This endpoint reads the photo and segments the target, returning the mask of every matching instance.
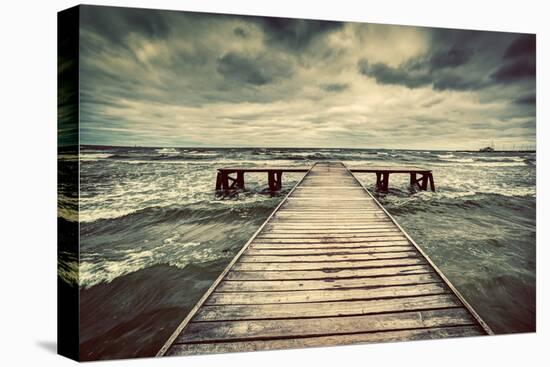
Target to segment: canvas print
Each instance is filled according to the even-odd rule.
[[[529,34],[334,21],[79,5],[58,14],[58,351],[62,355],[81,361],[139,357],[159,357],[464,337],[536,331],[536,234],[536,36]]]

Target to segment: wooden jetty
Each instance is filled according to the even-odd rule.
[[[282,176],[284,172],[308,172],[311,167],[227,167],[218,169],[216,181],[216,191],[225,191],[245,188],[245,173],[250,172],[265,172],[268,176],[268,186],[271,191],[279,191],[282,187]],[[356,173],[375,173],[377,178],[376,183],[377,189],[381,191],[388,191],[389,187],[389,178],[390,174],[410,174],[410,186],[420,190],[427,190],[429,185],[431,191],[435,191],[435,186],[432,171],[428,169],[411,166],[404,167],[392,166],[370,166],[368,167],[356,167],[350,168],[350,171]]]
[[[292,348],[389,341],[397,341],[492,334],[490,329],[421,249],[345,166],[338,162],[316,163],[295,186],[253,236],[242,248],[186,317],[161,349],[157,355],[180,355]]]
[[[435,186],[432,171],[428,169],[408,166],[404,167],[393,167],[395,166],[379,167],[356,167],[349,169],[355,173],[375,173],[377,177],[376,185],[379,190],[388,191],[389,185],[389,176],[393,173],[410,174],[410,186],[422,190],[426,190],[430,187],[431,191],[435,191]]]
[[[245,189],[244,173],[249,172],[266,172],[268,175],[268,185],[271,191],[279,191],[282,187],[282,178],[283,172],[307,172],[310,167],[253,167],[249,168],[245,167],[229,167],[225,168],[219,168],[218,171],[216,181],[216,190]],[[233,173],[234,177],[231,176]]]

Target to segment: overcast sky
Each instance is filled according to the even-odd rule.
[[[497,148],[535,144],[535,39],[532,35],[306,20],[83,6],[81,10],[80,67],[81,144],[164,146],[342,147],[358,148],[477,149],[494,142]]]

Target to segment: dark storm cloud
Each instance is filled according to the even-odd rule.
[[[534,94],[530,94],[518,98],[514,100],[515,103],[521,105],[536,105],[536,95]]]
[[[523,79],[534,79],[536,74],[536,68],[535,63],[528,60],[518,60],[506,64],[499,68],[496,72],[491,75],[493,79],[499,82],[506,83],[512,82]]]
[[[402,64],[397,67],[392,67],[382,63],[375,63],[371,65],[368,60],[364,59],[359,60],[358,65],[359,72],[366,76],[373,77],[379,84],[402,85],[412,89],[427,86],[431,86],[436,90],[463,90],[478,89],[484,85],[483,80],[464,77],[462,73],[455,72],[453,69],[466,64],[471,56],[471,51],[467,50],[450,49],[443,51],[439,51],[435,54],[430,56],[425,56]]]
[[[249,35],[248,34],[244,29],[240,27],[237,27],[233,29],[233,33],[238,36],[244,38],[245,38]]]
[[[411,89],[428,86],[432,86],[436,90],[464,90],[479,89],[485,85],[485,81],[472,78],[465,77],[464,74],[449,70],[465,64],[469,58],[468,52],[463,52],[457,53],[456,50],[449,50],[435,55],[427,60],[425,57],[393,67],[387,65],[383,63],[375,63],[371,65],[368,60],[364,59],[359,60],[358,65],[358,69],[360,73],[366,76],[373,77],[379,84],[402,85]]]
[[[127,8],[82,5],[81,20],[87,27],[103,37],[110,42],[125,45],[124,39],[127,35],[133,32],[145,37],[152,38],[162,38],[167,37],[170,31],[170,27],[166,19],[160,11],[149,9]]]
[[[507,49],[504,55],[504,59],[515,59],[519,57],[525,57],[534,58],[536,53],[536,36],[529,34],[525,34],[517,37],[510,45]]]
[[[433,88],[440,91],[451,90],[463,91],[479,89],[487,85],[483,80],[479,80],[466,78],[459,74],[443,73],[434,78],[433,83]]]
[[[415,71],[416,67],[410,67],[410,64],[401,65],[398,67],[392,67],[382,63],[377,63],[370,65],[367,59],[361,59],[358,64],[359,71],[361,74],[375,78],[378,83],[383,84],[396,84],[403,85],[409,88],[415,88],[427,85],[432,82],[430,75],[424,69]]]
[[[455,67],[463,65],[467,63],[471,58],[473,54],[473,50],[466,48],[462,49],[453,47],[453,48],[446,50],[441,50],[434,53],[430,58],[430,64],[432,70],[441,69],[448,67]]]
[[[291,70],[289,64],[275,60],[268,60],[260,56],[252,57],[231,52],[218,58],[217,63],[217,71],[227,79],[260,86],[266,84],[271,83],[280,78],[288,78],[291,74]]]
[[[329,92],[342,92],[348,89],[349,89],[349,84],[345,83],[325,83],[318,86],[323,90]]]
[[[281,45],[295,51],[302,51],[313,43],[317,39],[328,33],[339,29],[343,26],[343,22],[330,21],[276,18],[268,17],[266,18],[257,18],[264,31],[267,42],[276,45]]]
[[[534,79],[536,75],[536,40],[535,35],[520,35],[514,40],[506,50],[503,56],[504,64],[490,76],[496,81],[502,83],[509,83],[526,79]]]
[[[436,90],[479,90],[503,82],[511,82],[521,79],[534,77],[535,73],[534,60],[534,36],[521,36],[511,42],[507,48],[503,50],[503,43],[515,36],[511,34],[502,33],[448,30],[432,30],[432,43],[429,49],[425,54],[394,67],[381,63],[370,64],[367,59],[360,59],[358,63],[358,69],[361,74],[374,78],[380,84],[402,85],[412,89],[429,86]]]

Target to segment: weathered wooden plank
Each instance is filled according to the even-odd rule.
[[[350,223],[367,223],[388,222],[388,218],[380,215],[378,216],[360,216],[346,217],[320,218],[296,216],[290,217],[283,217],[285,216],[278,217],[271,219],[275,222],[293,222],[298,223],[307,222],[314,223],[318,222],[327,223],[343,223],[341,222]]]
[[[236,271],[286,271],[309,270],[320,270],[343,269],[366,268],[379,267],[394,266],[411,265],[424,264],[425,260],[418,256],[416,257],[411,257],[395,259],[361,261],[324,262],[300,263],[236,263],[233,268]]]
[[[370,223],[362,224],[349,224],[345,223],[331,224],[326,224],[308,223],[304,224],[300,223],[270,223],[269,226],[266,226],[266,230],[301,230],[317,230],[322,229],[330,232],[335,231],[360,230],[367,229],[393,228],[390,222],[385,221],[383,222]]]
[[[333,255],[333,254],[314,255],[298,256],[300,255],[290,256],[266,255],[254,255],[246,254],[240,258],[239,263],[301,263],[305,262],[309,263],[328,262],[335,263],[340,262],[363,261],[387,259],[397,259],[414,257],[418,257],[418,254],[414,251],[406,251],[402,252],[377,253]]]
[[[389,223],[388,219],[378,218],[361,218],[339,219],[302,219],[278,218],[273,220],[273,224],[279,224],[310,225],[326,226],[341,225],[367,225],[385,223]]]
[[[325,213],[331,211],[335,212],[350,213],[355,213],[353,214],[362,213],[381,213],[375,209],[355,207],[341,207],[329,206],[325,207],[303,206],[303,205],[299,207],[295,206],[285,207],[285,212],[294,214],[299,213],[307,213],[305,214],[314,213]]]
[[[318,347],[353,344],[403,341],[408,340],[422,340],[459,337],[478,336],[483,334],[478,326],[456,326],[452,327],[426,328],[392,331],[359,333],[314,337],[297,338],[287,339],[253,340],[238,342],[202,343],[188,344],[175,344],[168,355],[192,355],[210,353],[224,353],[269,350],[288,349],[296,349],[310,347]]]
[[[346,218],[352,217],[353,218],[359,217],[364,218],[377,218],[384,215],[380,211],[375,209],[371,210],[337,210],[334,208],[328,208],[324,209],[298,210],[286,210],[282,212],[277,215],[279,217],[294,217],[296,216],[309,218],[310,217],[317,217],[328,218],[330,219],[339,217]]]
[[[362,212],[366,212],[370,213],[379,212],[374,206],[349,206],[350,205],[343,206],[339,206],[335,204],[331,205],[322,206],[306,205],[301,203],[299,204],[287,204],[284,209],[285,212],[296,213],[326,212],[331,210],[344,213],[351,212],[355,213]]]
[[[335,211],[326,210],[325,212],[318,212],[314,211],[310,212],[303,212],[282,211],[276,214],[273,218],[289,218],[320,219],[326,219],[331,220],[341,218],[339,219],[361,218],[365,219],[376,218],[382,218],[386,220],[387,216],[379,211],[354,211],[350,213]]]
[[[347,316],[328,318],[315,318],[270,320],[191,322],[188,326],[186,332],[178,337],[176,343],[208,341],[235,340],[265,338],[287,338],[295,336],[313,336],[354,333],[365,331],[373,332],[375,331],[396,330],[435,327],[473,325],[475,322],[470,314],[463,308],[451,308],[447,309],[358,316]]]
[[[382,247],[352,248],[346,248],[342,249],[334,248],[326,248],[316,249],[312,248],[290,249],[277,247],[265,249],[253,247],[249,248],[246,252],[246,255],[272,255],[293,257],[295,255],[322,255],[327,254],[340,255],[359,254],[382,253],[395,252],[414,251],[414,247],[411,245],[406,246]]]
[[[435,283],[381,287],[375,288],[359,288],[320,290],[258,292],[218,292],[217,290],[206,300],[205,305],[257,304],[294,303],[323,302],[327,302],[348,300],[348,301],[366,299],[405,297],[425,295],[449,293],[449,290],[441,283]]]
[[[362,219],[357,220],[353,219],[347,220],[309,220],[291,220],[280,218],[272,221],[270,224],[269,229],[275,227],[278,229],[306,228],[318,229],[323,228],[327,229],[368,228],[378,228],[383,226],[387,227],[392,223],[387,220],[381,219],[374,219],[370,220]]]
[[[217,289],[218,292],[231,292],[274,291],[291,291],[312,290],[331,289],[377,287],[419,284],[441,282],[441,279],[434,273],[425,273],[423,274],[415,274],[398,276],[378,277],[347,278],[341,279],[306,280],[276,281],[237,281],[227,280],[223,281]]]
[[[371,209],[376,208],[376,203],[371,199],[366,197],[364,193],[360,195],[351,195],[353,196],[343,195],[339,196],[333,195],[324,198],[324,199],[317,196],[310,196],[306,197],[302,195],[301,197],[295,196],[285,204],[285,208],[292,208],[296,210],[308,208],[324,208],[332,206],[335,206],[342,209],[352,209],[356,208],[361,209]],[[324,195],[332,193],[321,193]]]
[[[418,265],[406,265],[389,267],[373,268],[348,269],[314,270],[279,272],[274,271],[270,272],[260,271],[236,271],[234,269],[227,274],[226,280],[297,280],[320,279],[336,279],[341,278],[364,277],[390,276],[395,275],[417,274],[430,272],[433,270],[426,264]]]
[[[336,233],[332,232],[324,233],[289,233],[285,231],[266,231],[261,233],[257,238],[260,239],[284,239],[288,238],[293,239],[315,239],[324,238],[322,239],[331,238],[360,238],[383,237],[389,236],[394,237],[397,235],[401,236],[402,232],[390,228],[386,229],[373,230],[365,232],[348,232]]]
[[[331,196],[328,198],[322,199],[316,196],[310,197],[292,197],[294,199],[285,203],[285,208],[292,208],[296,210],[310,208],[326,208],[331,206],[335,206],[342,209],[371,209],[376,208],[375,202],[371,199],[367,199],[363,195],[358,197],[340,196],[341,197]]]
[[[236,305],[205,305],[197,314],[195,321],[218,321],[241,320],[286,319],[312,317],[329,317],[359,315],[407,311],[413,311],[456,307],[461,304],[452,293],[443,294],[397,298],[348,301],[296,303],[288,304]]]
[[[349,243],[365,242],[368,243],[388,241],[395,241],[404,240],[407,238],[401,234],[399,235],[393,235],[383,236],[379,235],[373,236],[369,236],[365,235],[361,236],[344,238],[340,238],[329,236],[322,237],[316,238],[257,238],[253,243],[279,243],[283,244],[294,243]]]
[[[274,226],[267,228],[261,232],[261,235],[286,235],[299,234],[303,235],[316,234],[346,234],[365,233],[388,232],[396,232],[395,228],[390,226],[381,226],[377,228],[370,228],[348,229],[328,229],[322,228],[314,229],[304,228],[306,229],[297,228],[299,229],[289,228],[281,228]]]
[[[338,249],[361,248],[366,249],[372,247],[387,247],[408,245],[411,243],[407,240],[393,240],[391,241],[364,242],[359,241],[355,242],[327,243],[257,243],[255,242],[249,247],[254,248],[273,249],[277,248],[282,249],[301,249],[305,248],[316,249],[330,249],[328,248]]]
[[[380,214],[368,215],[337,215],[333,216],[329,215],[326,216],[321,214],[316,214],[312,215],[280,215],[276,216],[273,220],[277,222],[288,221],[292,220],[294,222],[319,222],[317,221],[326,222],[358,222],[356,221],[365,222],[374,222],[388,220],[385,216]]]
[[[305,199],[301,201],[294,201],[286,204],[284,208],[286,210],[301,211],[322,210],[326,210],[332,208],[345,211],[356,211],[354,210],[365,211],[376,210],[375,204],[362,204],[349,202],[345,202],[342,200],[338,200],[327,202],[320,206],[316,201],[312,200],[306,201]]]
[[[351,193],[346,194],[332,191],[320,191],[313,193],[298,193],[293,196],[293,201],[291,201],[291,205],[297,202],[308,201],[312,204],[318,205],[323,196],[325,198],[322,204],[329,205],[333,203],[341,204],[345,203],[344,196],[351,200],[356,200],[365,199],[368,206],[373,205],[374,201],[364,193],[359,193],[355,194]],[[355,201],[347,201],[351,203]]]

